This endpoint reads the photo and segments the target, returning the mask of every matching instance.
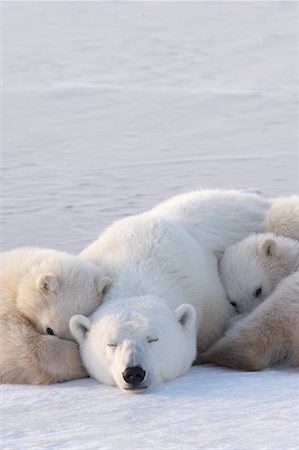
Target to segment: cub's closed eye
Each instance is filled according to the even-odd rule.
[[[148,339],[148,343],[151,343],[156,342],[160,339],[158,338],[154,338],[156,339]]]
[[[54,335],[54,331],[49,327],[48,326],[46,330],[47,334],[51,335]]]
[[[108,347],[117,347],[117,344],[107,344]]]
[[[255,294],[254,294],[256,298],[260,296],[262,292],[262,288],[261,287],[259,288],[255,291]]]

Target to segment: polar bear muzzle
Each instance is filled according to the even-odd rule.
[[[146,373],[140,366],[136,366],[134,367],[130,367],[126,368],[124,372],[123,371],[122,376],[124,380],[128,385],[129,386],[125,387],[126,390],[135,389],[145,389],[148,387],[146,386],[141,386],[141,384],[144,380],[146,375]]]

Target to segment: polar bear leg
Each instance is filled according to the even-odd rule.
[[[233,325],[227,332],[225,336],[218,341],[206,352],[202,355],[201,362],[207,363],[208,362],[243,370],[260,370],[285,360],[287,361],[288,365],[299,366],[299,274],[297,273],[285,279],[277,288],[270,297],[266,300],[250,314]]]
[[[72,341],[63,339],[53,336],[39,335],[33,342],[35,352],[40,366],[43,372],[50,378],[50,382],[53,383],[87,377],[87,374],[81,363],[78,345]]]
[[[43,335],[37,332],[28,320],[20,315],[13,313],[9,313],[9,315],[2,317],[0,323],[1,340],[0,347],[0,377],[1,383],[44,384],[48,384],[86,377],[87,374],[81,363],[78,347],[75,342],[57,338],[54,336]]]

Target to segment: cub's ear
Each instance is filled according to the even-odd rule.
[[[56,292],[58,288],[58,281],[55,275],[48,273],[38,276],[36,284],[38,289],[43,291],[46,292]]]
[[[97,281],[97,290],[98,292],[101,296],[105,294],[108,289],[112,286],[112,282],[110,278],[108,277],[100,277]]]
[[[183,327],[183,328],[187,330],[191,330],[194,326],[196,321],[196,313],[195,309],[192,305],[188,304],[181,304],[175,311],[176,316],[178,321]]]
[[[277,250],[278,250],[276,241],[272,239],[266,239],[261,243],[260,248],[260,254],[265,257],[267,258],[271,258],[272,257],[277,256]]]
[[[89,330],[90,328],[91,322],[89,318],[83,315],[76,315],[72,316],[69,323],[69,327],[72,334],[75,339],[79,344],[85,340],[86,334]]]

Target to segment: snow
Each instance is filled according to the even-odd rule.
[[[3,400],[6,417],[3,428],[5,448],[24,449],[46,448],[93,449],[229,449],[243,450],[260,449],[298,449],[299,432],[298,427],[299,404],[298,400],[298,372],[291,370],[285,371],[271,370],[260,373],[240,373],[228,369],[204,367],[193,367],[188,375],[152,389],[142,394],[123,394],[115,388],[101,385],[90,379],[75,381],[49,387],[7,386],[4,391]]]
[[[23,245],[38,245],[78,252],[115,219],[148,209],[163,199],[184,191],[202,187],[241,188],[255,187],[270,196],[299,193],[298,121],[298,2],[11,2],[2,3],[3,21],[3,177],[1,248],[5,250]],[[193,367],[186,376],[137,395],[125,395],[113,387],[101,385],[89,379],[45,387],[21,386],[2,386],[1,431],[3,449],[197,449],[299,449],[299,378],[296,369],[277,368],[258,373],[244,373],[216,367]]]

